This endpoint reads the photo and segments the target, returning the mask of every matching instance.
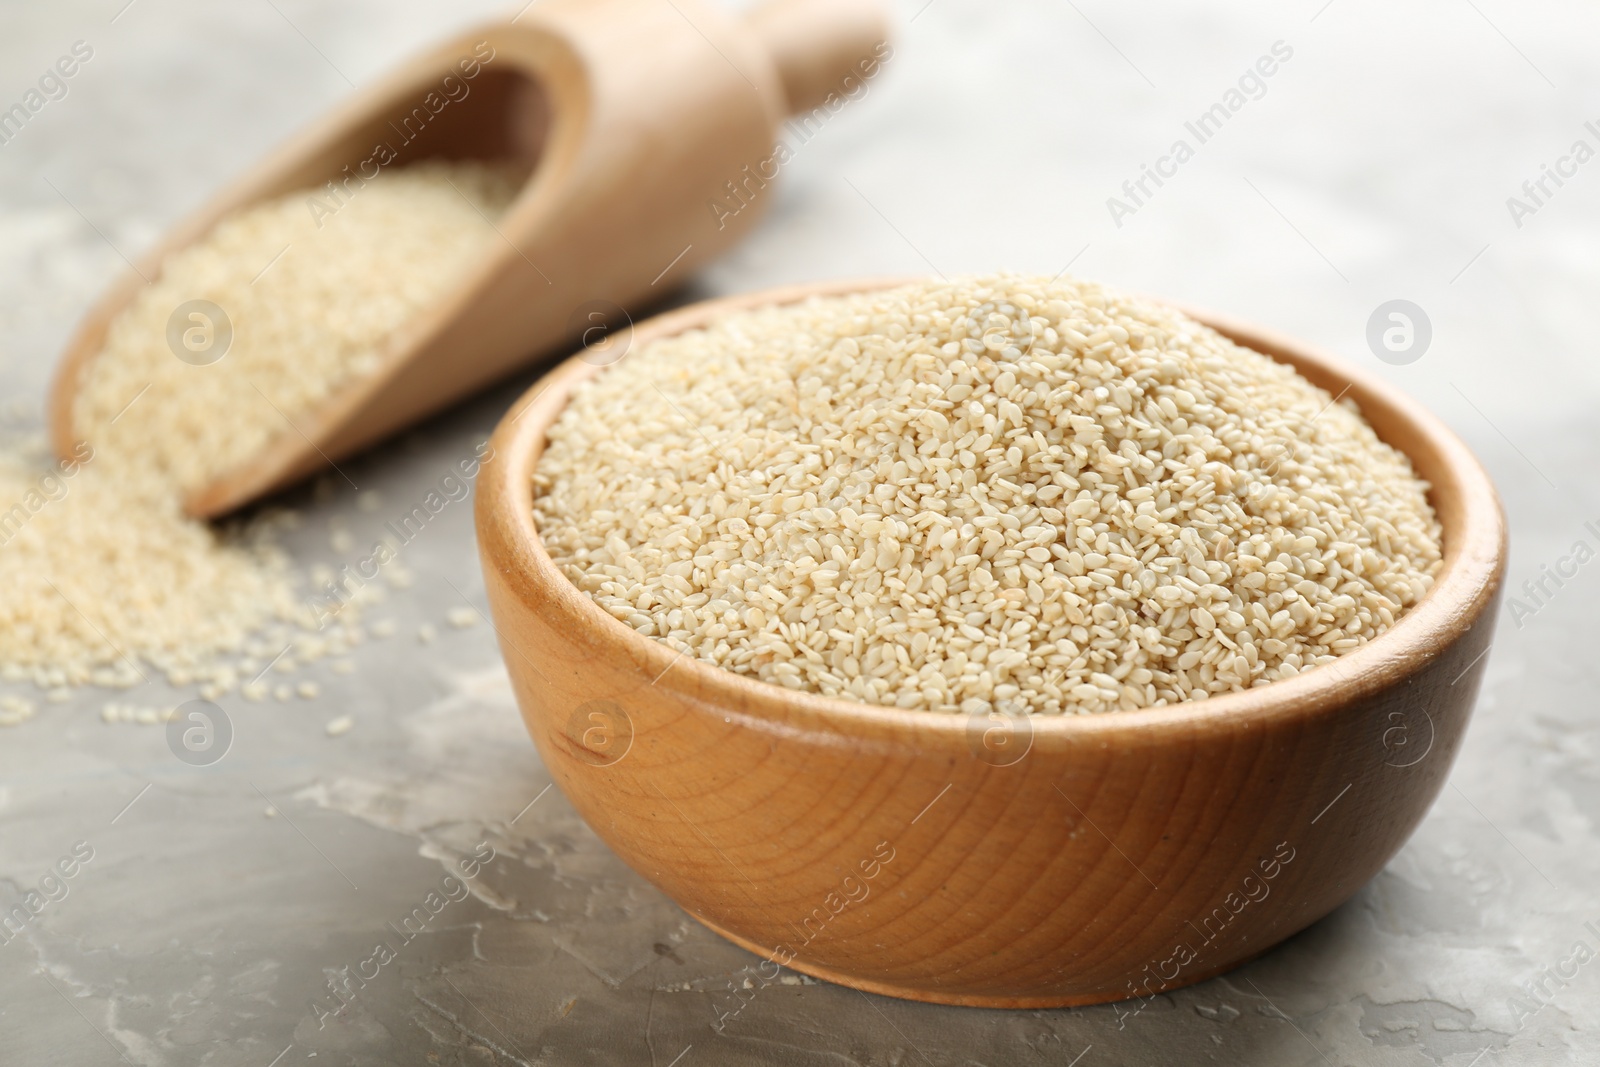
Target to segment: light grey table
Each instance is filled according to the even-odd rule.
[[[489,629],[443,626],[450,609],[482,600],[468,506],[452,505],[406,551],[416,581],[381,607],[399,633],[359,648],[353,676],[314,671],[323,695],[295,704],[225,702],[237,732],[228,758],[202,770],[175,761],[158,728],[101,723],[102,693],[86,692],[0,734],[0,900],[8,902],[81,841],[94,856],[24,935],[0,947],[0,1064],[896,1064],[1577,1064],[1600,1060],[1600,965],[1573,962],[1600,948],[1595,594],[1600,565],[1584,567],[1532,615],[1502,617],[1476,719],[1449,786],[1409,845],[1346,906],[1242,971],[1158,999],[1122,1026],[1115,1010],[963,1011],[876,998],[794,977],[770,987],[720,1032],[711,1026],[730,979],[753,958],[703,930],[606,850],[553,789],[519,723]],[[1477,0],[1395,7],[1349,0],[1221,4],[914,0],[902,7],[896,56],[870,92],[796,152],[753,239],[695,279],[684,299],[795,280],[882,272],[1073,271],[1240,314],[1312,339],[1390,377],[1446,417],[1477,448],[1501,486],[1514,530],[1513,587],[1596,535],[1596,336],[1600,162],[1560,163],[1578,139],[1600,149],[1594,6]],[[0,153],[0,414],[12,427],[35,420],[49,366],[86,302],[168,223],[328,105],[426,42],[498,10],[478,2],[78,0],[2,8],[0,107],[10,106],[76,40],[94,57]],[[485,434],[528,378],[452,412],[349,468],[384,504],[363,512],[347,487],[290,494],[306,521],[288,544],[301,565],[345,560],[329,539],[340,528],[362,543]],[[485,841],[496,853],[473,887],[321,1028],[310,1002],[439,882],[446,862]],[[1407,365],[1381,363],[1365,341],[1369,317],[1390,299],[1412,300],[1431,320],[1431,345]],[[1203,145],[1185,130],[1280,40],[1293,54]],[[1569,172],[1534,201],[1521,189],[1546,163]],[[1173,175],[1129,200],[1144,163]],[[1160,160],[1181,137],[1196,150],[1180,167]],[[344,713],[356,727],[332,739],[323,724]]]

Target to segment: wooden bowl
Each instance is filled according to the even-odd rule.
[[[1382,438],[1406,453],[1426,480],[1444,532],[1444,566],[1432,591],[1391,630],[1333,664],[1266,687],[1172,707],[1089,716],[989,720],[873,706],[789,691],[685,657],[613,619],[570,583],[545,553],[532,521],[530,475],[573,386],[604,369],[575,356],[531,389],[498,428],[478,485],[477,528],[490,603],[524,720],[553,778],[598,835],[629,864],[710,928],[763,957],[752,986],[773,980],[777,964],[862,990],[933,1002],[996,1007],[1054,1007],[1146,996],[1228,971],[1327,914],[1374,876],[1410,835],[1447,779],[1482,678],[1506,556],[1506,527],[1491,480],[1465,446],[1433,416],[1385,383],[1293,340],[1214,314],[1196,316],[1236,341],[1291,365],[1323,388],[1353,397]],[[792,287],[693,305],[637,326],[633,346],[695,327],[729,311],[887,285],[870,281]],[[730,1014],[753,992],[742,988],[726,1002]]]

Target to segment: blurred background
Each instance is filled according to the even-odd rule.
[[[707,933],[609,854],[549,784],[517,717],[488,625],[445,627],[446,616],[483,603],[468,509],[453,508],[408,552],[415,583],[390,597],[399,636],[360,648],[354,676],[326,679],[316,702],[240,708],[231,759],[202,772],[173,761],[158,730],[103,722],[91,690],[0,734],[0,894],[8,903],[76,841],[91,841],[96,858],[28,936],[0,946],[0,1057],[7,1063],[340,1064],[1079,1063],[1425,1064],[1590,1063],[1600,1054],[1600,965],[1547,977],[1582,942],[1600,955],[1600,777],[1594,572],[1583,569],[1533,613],[1502,612],[1483,697],[1450,786],[1397,860],[1337,913],[1235,974],[1157,998],[1134,1019],[1109,1006],[1070,1011],[980,1012],[887,1000],[787,976],[720,1030],[712,1026],[732,978],[756,959]],[[797,148],[750,239],[687,283],[676,302],[831,276],[1012,271],[1076,274],[1231,313],[1312,341],[1396,382],[1451,424],[1481,456],[1501,489],[1514,536],[1509,595],[1599,528],[1600,376],[1591,348],[1600,313],[1600,72],[1593,52],[1600,10],[1574,2],[1302,0],[1234,3],[912,0],[896,4],[895,54],[862,96]],[[334,103],[436,40],[519,7],[477,2],[67,0],[0,7],[0,110],[16,102],[77,41],[93,51],[66,89],[0,146],[0,420],[8,434],[38,426],[51,365],[86,306],[166,228]],[[500,857],[444,929],[426,936],[335,1025],[319,1028],[306,1007],[332,972],[370,953],[370,933],[438,882],[441,858],[488,840]],[[405,500],[489,432],[531,373],[356,462],[357,480]],[[323,484],[286,496],[304,520],[287,542],[298,564],[341,561],[329,537],[379,524],[343,488]],[[1203,145],[1188,129],[1267,54],[1279,62]],[[1426,345],[1374,346],[1397,299]],[[1195,152],[1161,183],[1136,184],[1182,138]],[[350,735],[326,737],[325,721],[352,714]]]

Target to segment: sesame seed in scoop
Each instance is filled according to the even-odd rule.
[[[427,161],[383,173],[351,196],[330,218],[308,207],[324,189],[302,190],[243,208],[162,263],[159,274],[110,322],[103,348],[85,363],[72,417],[81,440],[74,454],[51,463],[26,442],[0,440],[0,679],[52,687],[89,684],[131,688],[162,674],[173,685],[200,684],[213,696],[239,688],[281,649],[340,649],[309,605],[288,557],[273,545],[276,523],[269,515],[216,528],[184,514],[183,496],[289,434],[336,391],[375,372],[390,338],[443,296],[499,239],[488,219],[500,214],[517,190],[512,177],[482,163]]]

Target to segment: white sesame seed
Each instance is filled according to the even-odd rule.
[[[273,536],[298,522],[293,512],[269,511],[245,524],[213,528],[183,516],[183,494],[225,473],[295,430],[333,392],[378,368],[389,339],[500,241],[485,217],[501,212],[516,190],[510,175],[481,164],[434,161],[384,172],[319,224],[302,190],[244,209],[162,263],[160,274],[110,322],[104,347],[83,366],[73,413],[74,430],[88,440],[69,464],[57,464],[38,443],[0,447],[0,667],[6,679],[57,688],[93,684],[121,688],[143,683],[153,668],[178,686],[215,684],[247,655],[265,663],[284,646],[256,649],[252,637],[276,622],[316,628]],[[207,300],[227,314],[232,342],[219,360],[202,366],[181,359],[169,341],[169,321],[216,336],[217,323],[173,317],[191,300]],[[334,531],[336,551],[352,545],[347,533]],[[378,497],[362,494],[357,508],[371,511]],[[240,669],[223,688],[255,675]],[[265,696],[246,686],[247,700]]]
[[[950,712],[1089,713],[1176,703],[1286,678],[1371,641],[1427,591],[1440,565],[1439,526],[1408,460],[1379,439],[1350,402],[1338,403],[1287,366],[1236,345],[1171,308],[1084,282],[1003,276],[940,282],[751,311],[646,346],[575,390],[534,473],[534,516],[543,543],[566,575],[605,610],[637,631],[709,662],[780,685],[891,706]]]

